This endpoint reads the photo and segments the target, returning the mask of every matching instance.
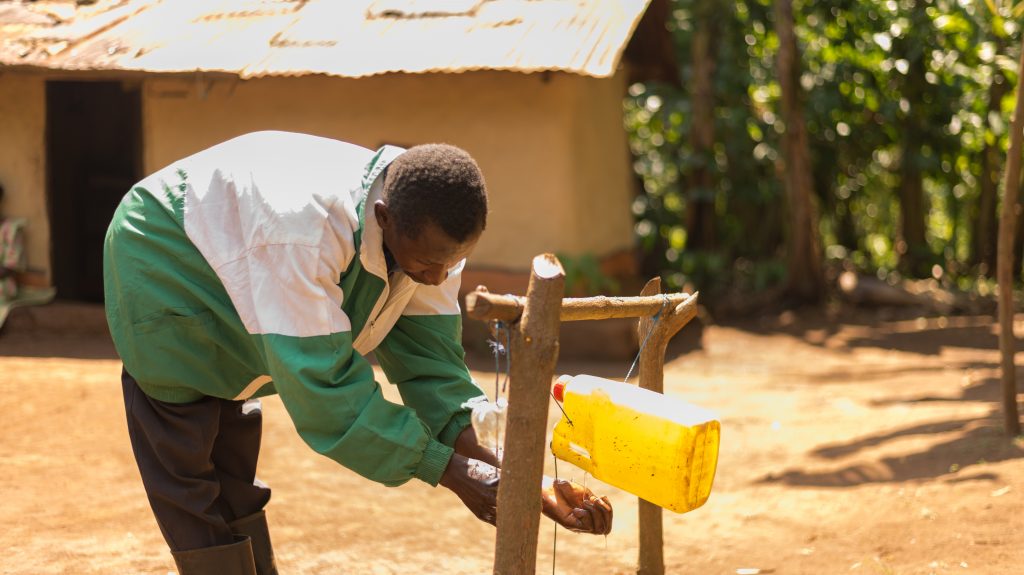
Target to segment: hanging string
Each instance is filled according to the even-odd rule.
[[[555,575],[557,552],[557,537],[558,525],[556,521],[553,530],[552,553],[552,575]],[[554,479],[556,483],[558,480],[558,473],[557,458],[552,450],[552,454],[554,463]],[[556,495],[556,501],[557,499],[557,493]]]
[[[500,393],[506,392],[510,375],[511,363],[511,327],[500,320],[493,320],[494,339],[488,339],[487,342],[495,359],[495,401],[500,395]],[[500,361],[502,354],[506,359],[504,373],[504,380],[499,387],[500,378],[502,371]],[[504,337],[501,336],[504,331]]]
[[[570,427],[574,427],[574,424],[570,417],[568,416],[560,402],[556,398],[551,390],[550,396],[563,415]]]
[[[666,294],[662,293],[663,303],[658,313],[654,315],[653,320],[647,334],[646,335],[640,346],[637,354],[625,377],[624,382],[627,382],[631,376],[639,361],[642,352],[653,332],[661,316],[669,302],[669,300]]]
[[[501,333],[505,326],[502,321],[496,320],[494,325],[495,335],[495,339],[487,340],[495,360],[495,384],[494,401],[497,402],[499,395],[499,385],[501,373],[500,359],[501,355],[507,355],[506,347],[501,340]],[[506,382],[507,380],[507,371],[506,373]]]
[[[510,327],[499,321],[498,326],[504,326],[505,332],[506,350],[505,354],[506,360],[506,364],[505,377],[501,389],[502,393],[506,393],[509,380],[511,368],[512,344],[512,336],[511,338],[512,331]]]
[[[494,339],[488,341],[495,359],[495,376],[494,407],[499,408],[499,401],[507,386],[510,369],[510,355],[509,351],[511,340],[511,329],[503,322],[495,319],[494,326]],[[498,422],[495,437],[495,455],[501,460],[501,445],[503,440],[501,432],[501,426]],[[505,375],[504,383],[500,385],[501,379],[501,364],[500,359],[503,354],[506,358]],[[504,345],[501,337],[503,330],[505,334]],[[496,412],[497,421],[500,422],[501,416]]]

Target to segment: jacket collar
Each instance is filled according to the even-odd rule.
[[[407,150],[394,146],[386,145],[380,149],[368,165],[363,180],[363,189],[366,190],[361,217],[362,237],[359,256],[362,267],[371,273],[387,281],[388,277],[387,268],[383,248],[383,236],[382,231],[373,213],[375,202],[383,196],[383,180],[380,176],[390,163]]]

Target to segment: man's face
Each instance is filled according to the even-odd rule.
[[[388,213],[386,205],[378,200],[374,206],[375,217],[383,232],[384,243],[403,272],[417,283],[429,285],[439,285],[448,277],[448,270],[470,254],[480,237],[480,232],[461,243],[449,237],[439,226],[428,220],[417,237],[411,238],[398,229],[393,217]]]

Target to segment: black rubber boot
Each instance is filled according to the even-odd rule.
[[[257,575],[278,575],[275,559],[266,519],[265,511],[261,511],[229,523],[230,530],[237,535],[247,536],[251,539],[253,556]]]
[[[177,552],[171,551],[177,567],[179,575],[257,575],[253,555],[252,546],[249,537],[236,536],[236,542],[231,544]]]

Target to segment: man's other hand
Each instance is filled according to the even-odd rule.
[[[606,535],[611,531],[613,512],[608,497],[597,497],[587,488],[577,483],[545,476],[542,483],[542,510],[545,515],[569,530],[577,532]]]

